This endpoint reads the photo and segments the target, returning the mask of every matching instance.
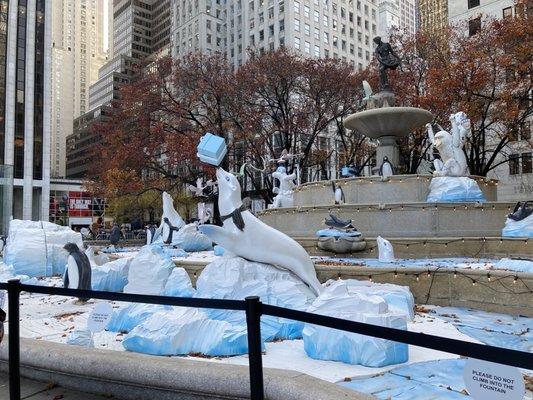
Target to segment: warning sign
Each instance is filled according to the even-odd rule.
[[[463,375],[466,387],[470,395],[477,400],[521,400],[525,393],[525,387],[522,375],[518,368],[473,359],[469,359],[466,364]]]

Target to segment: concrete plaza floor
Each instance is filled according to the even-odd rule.
[[[21,400],[97,400],[110,399],[110,397],[97,396],[85,393],[74,391],[51,385],[46,383],[25,379],[21,379]],[[9,400],[9,392],[8,375],[0,373],[0,400]]]

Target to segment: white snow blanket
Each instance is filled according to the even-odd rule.
[[[157,312],[136,327],[124,338],[123,345],[125,349],[148,354],[169,356],[174,355],[201,354],[209,356],[228,356],[244,354],[248,352],[246,328],[242,326],[232,326],[229,322],[209,319],[206,313],[197,309],[179,307],[175,307],[169,311]]]
[[[80,249],[84,248],[81,234],[73,231],[68,227],[60,226],[49,222],[41,221],[33,221],[11,220],[9,227],[9,231],[5,250],[4,251],[4,263],[13,266],[15,273],[35,277],[59,275],[63,274],[67,262],[68,254],[63,248],[65,244],[71,242],[77,244]]]
[[[163,251],[159,246],[144,246],[131,262],[128,275],[128,283],[124,288],[125,293],[160,295],[164,294],[165,285],[171,273],[175,266],[171,259]]]
[[[259,296],[262,302],[273,305],[305,311],[316,297],[312,291],[297,277],[289,271],[280,269],[270,265],[249,261],[239,257],[223,257],[213,261],[205,267],[197,281],[197,297],[242,300],[248,296]],[[263,340],[268,341],[278,339],[291,339],[300,338],[304,323],[264,315],[261,320],[261,327]],[[246,326],[245,315],[241,312],[218,310],[207,310],[209,316],[214,319],[227,321],[235,325]]]
[[[502,231],[502,237],[533,237],[533,214],[520,221],[515,221],[509,218],[506,219],[505,226]]]
[[[304,349],[309,357],[322,360],[340,361],[351,364],[359,364],[370,367],[377,367],[406,362],[408,358],[408,345],[386,340],[309,324],[306,324],[303,331]],[[386,301],[380,296],[357,293],[354,286],[350,287],[349,283],[340,280],[328,286],[306,311],[329,316],[360,322],[400,329],[407,329],[407,323],[405,315],[396,313],[390,311]]]
[[[485,202],[486,200],[476,181],[467,177],[434,177],[431,181],[429,189],[429,193],[426,201],[429,203],[438,202]]]
[[[91,282],[93,290],[103,291],[120,292],[124,290],[124,288],[128,282],[129,267],[132,260],[131,258],[121,258],[114,261],[108,262],[102,265],[93,265],[92,268]]]

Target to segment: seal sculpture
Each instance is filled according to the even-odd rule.
[[[89,259],[86,254],[82,253],[78,246],[74,243],[68,243],[63,247],[69,254],[67,261],[67,266],[64,277],[64,287],[72,289],[91,290],[91,267]],[[85,301],[89,299],[79,299]]]
[[[162,196],[163,196],[163,215],[162,222],[160,228],[162,237],[165,244],[171,244],[173,240],[173,236],[174,232],[178,232],[181,228],[185,226],[185,222],[174,208],[173,201],[172,197],[165,191]]]
[[[291,238],[262,222],[243,206],[240,184],[235,176],[218,167],[216,173],[219,189],[219,196],[218,205],[223,223],[223,227],[212,225],[202,225],[197,228],[225,249],[226,253],[231,253],[251,261],[274,265],[291,271],[312,289],[317,295],[321,293],[322,287],[316,276],[314,265],[304,248]]]

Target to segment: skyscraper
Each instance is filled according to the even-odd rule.
[[[52,2],[43,0],[0,0],[0,139],[3,149],[0,153],[0,164],[11,165],[14,169],[13,214],[14,218],[35,219],[48,219],[50,181],[50,117],[51,29],[51,14]]]
[[[396,29],[412,34],[416,33],[417,25],[416,5],[415,0],[380,0],[378,10],[378,24],[380,36],[387,38],[390,34],[391,30]]]
[[[419,0],[418,8],[419,18],[419,28],[422,30],[432,32],[444,28],[448,25],[448,0]]]
[[[98,69],[105,63],[107,56],[104,46],[104,25],[105,17],[104,8],[105,4],[104,0],[62,0],[54,2],[52,13],[52,99],[51,173],[53,177],[65,177],[66,143],[66,137],[73,132],[73,120],[88,111],[89,103],[89,85],[98,79]]]
[[[285,46],[310,57],[330,57],[342,59],[361,69],[370,62],[373,50],[372,38],[378,34],[377,4],[375,0],[350,0],[346,1],[316,0],[311,1],[293,0],[230,0],[224,3],[217,0],[192,1],[188,0],[173,0],[173,12],[172,47],[173,55],[177,56],[196,51],[224,51],[236,69],[248,59],[248,50],[267,51]]]

